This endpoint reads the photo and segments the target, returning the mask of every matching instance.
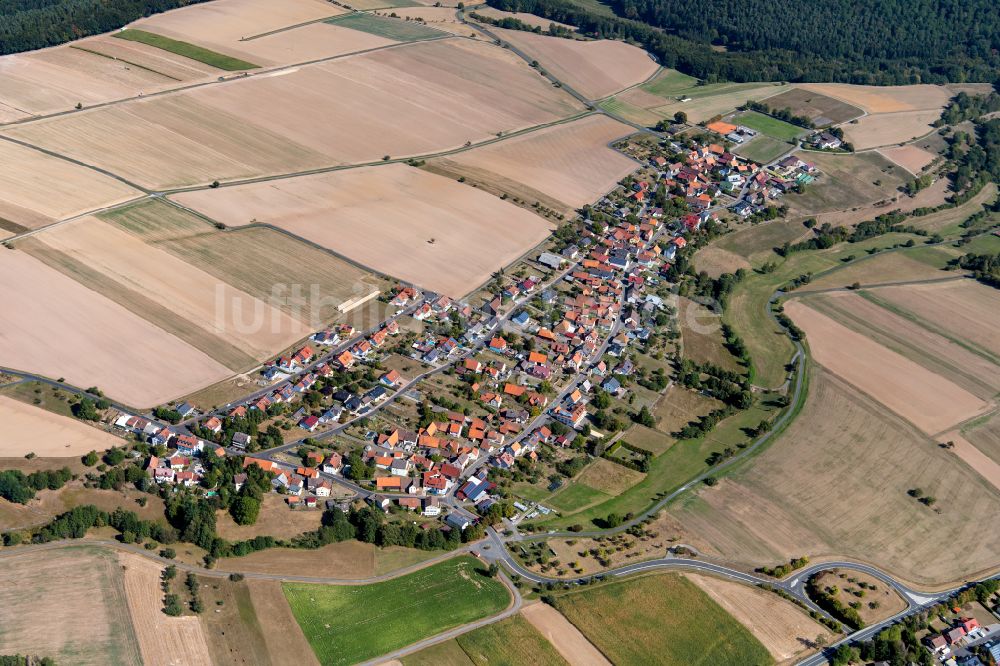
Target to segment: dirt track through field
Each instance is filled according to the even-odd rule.
[[[785,305],[786,312],[798,326],[805,330],[811,354],[816,361],[908,420],[929,435],[939,432],[989,410],[991,405],[949,381],[807,306],[799,300],[792,300]]]
[[[293,614],[278,581],[248,580],[247,583],[255,612],[263,628],[264,639],[275,666],[320,666],[318,661]]]
[[[536,603],[524,607],[521,612],[522,616],[539,631],[567,661],[575,666],[610,666],[611,662],[573,625],[556,609],[546,603]]]

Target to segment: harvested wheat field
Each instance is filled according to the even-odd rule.
[[[530,195],[525,193],[525,189],[535,189],[561,203],[561,208],[566,212],[595,201],[614,188],[621,179],[638,168],[638,163],[609,147],[610,143],[634,132],[633,128],[601,115],[592,115],[569,123],[548,128],[429,162],[432,168],[438,166],[450,172],[466,175],[469,180],[480,181],[530,202]]]
[[[405,156],[440,151],[571,115],[581,109],[566,93],[553,88],[514,55],[490,44],[453,39],[419,43],[303,67],[275,75],[266,74],[10,128],[11,135],[95,164],[153,188],[162,189],[342,164],[378,161],[386,155]]]
[[[217,86],[125,103],[14,127],[7,130],[11,135],[100,167],[149,187],[163,189],[211,182],[217,179],[243,178],[266,173],[284,173],[298,169],[322,166],[332,161],[320,153],[272,132],[245,123],[237,116],[199,102],[194,96],[214,88],[236,88],[252,84],[261,87],[268,79],[247,79]],[[243,103],[252,109],[261,110],[261,100],[275,99],[250,90]]]
[[[705,272],[713,278],[717,278],[724,273],[734,273],[740,269],[750,270],[752,266],[745,257],[712,244],[698,251],[693,258],[696,271]]]
[[[980,451],[989,456],[991,460],[1000,464],[1000,415],[994,413],[991,417],[967,426],[960,433]]]
[[[916,285],[886,288],[873,291],[874,295],[905,312],[919,318],[931,328],[970,344],[979,351],[1000,359],[1000,336],[996,335],[1000,327],[1000,291],[969,280],[935,285]]]
[[[162,71],[152,71],[138,61],[115,60],[103,54],[103,41],[107,37],[98,37],[48,49],[0,57],[0,123],[22,120],[32,116],[72,110],[78,103],[86,106],[97,103],[134,97],[138,95],[176,87],[184,80],[175,67]],[[188,60],[164,53],[169,61],[184,61]],[[186,78],[196,78],[201,75],[192,69]]]
[[[868,115],[858,120],[856,124],[844,125],[844,138],[858,150],[892,145],[911,141],[925,135],[934,130],[933,123],[941,117],[940,107],[929,110],[905,111],[906,112]]]
[[[840,124],[864,114],[862,110],[845,102],[811,90],[795,87],[768,100],[768,106],[776,110],[789,109],[792,114],[807,117],[812,123],[818,127]]]
[[[540,63],[539,68],[547,71],[589,99],[599,99],[643,82],[657,72],[659,66],[646,52],[637,47],[615,40],[582,41],[536,34],[529,32],[492,28],[493,32],[501,39],[522,50]]]
[[[550,20],[536,15],[524,12],[510,12],[497,9],[487,6],[475,8],[474,13],[494,19],[513,18],[518,20],[527,25],[540,28],[547,31],[552,24],[562,28],[576,30],[575,26],[568,24]]]
[[[186,41],[211,50],[254,62],[254,49],[261,40],[269,40],[268,34],[277,31],[277,36],[296,32],[287,28],[341,14],[347,10],[321,0],[283,0],[279,3],[268,0],[217,0],[209,3],[198,4],[151,16],[132,23],[129,27],[144,30],[182,41]],[[296,52],[295,40],[281,38],[291,54]],[[315,38],[311,32],[306,42]],[[295,58],[283,62],[299,62]],[[336,39],[331,31],[331,40]]]
[[[996,201],[997,197],[997,185],[991,182],[983,186],[980,191],[963,204],[920,217],[914,218],[914,227],[932,232],[939,232],[945,235],[957,235],[963,232],[960,224]],[[947,183],[947,179],[942,179],[943,182]]]
[[[800,300],[792,300],[785,305],[785,310],[795,323],[805,331],[812,357],[820,364],[915,425],[929,436],[988,411],[990,404],[955,384],[903,356],[827,317]],[[830,296],[835,299],[844,295]]]
[[[951,340],[915,321],[893,312],[866,291],[840,294],[811,296],[805,301],[811,307],[853,330],[924,367],[984,400],[991,400],[1000,390],[1000,364],[972,351],[958,341]]]
[[[93,217],[87,217],[34,238],[49,250],[23,244],[26,251],[111,299],[131,306],[132,311],[191,344],[235,371],[242,371],[308,336],[311,330],[304,322],[294,319],[269,303],[253,297],[112,225]],[[146,302],[142,304],[127,299],[122,290],[140,294]]]
[[[220,75],[222,70],[210,65],[140,42],[118,38],[110,35],[102,35],[72,43],[74,47],[109,58],[114,59],[158,73],[175,81],[179,84]]]
[[[468,186],[399,163],[270,182],[176,195],[177,201],[229,226],[241,226],[253,220],[270,224],[335,251],[371,269],[441,293],[460,297],[487,280],[491,273],[515,260],[550,234],[550,227],[534,214]]]
[[[831,83],[806,83],[797,85],[798,88],[815,91],[860,107],[870,114],[879,114],[920,110],[941,109],[947,104],[953,93],[945,87],[927,84],[900,86],[872,86]]]
[[[940,438],[942,442],[949,442],[954,445],[950,450],[967,464],[995,488],[1000,492],[1000,465],[971,443],[957,430],[942,435]]]
[[[263,636],[271,662],[276,666],[320,666],[315,654],[292,613],[279,581],[263,580],[248,580],[247,584],[253,610],[263,625]]]
[[[923,135],[932,130],[931,123],[938,118],[943,107],[947,104],[953,93],[946,87],[926,84],[907,86],[869,86],[827,83],[799,84],[802,89],[815,91],[861,107],[869,114],[854,123],[844,125],[845,139],[853,144],[856,150],[902,143]]]
[[[289,539],[308,531],[314,531],[319,527],[322,514],[322,510],[291,510],[283,497],[274,493],[264,495],[259,516],[255,524],[243,526],[236,524],[228,512],[224,510],[217,511],[217,528],[219,536],[231,541],[247,540],[262,535],[272,536],[279,539]]]
[[[0,227],[14,234],[36,228],[98,208],[115,204],[140,196],[140,192],[116,180],[85,168],[10,142],[0,140],[0,179],[4,184],[0,197],[0,217],[6,224],[0,222]]]
[[[556,609],[545,603],[536,603],[525,606],[520,613],[556,650],[568,663],[577,666],[610,666],[610,663],[604,656],[587,638]]]
[[[812,619],[795,605],[772,593],[747,585],[706,575],[684,574],[725,610],[749,630],[762,643],[778,664],[791,663],[817,649],[816,639],[821,636],[828,640],[833,637],[830,631]]]
[[[60,457],[80,456],[92,450],[102,451],[122,443],[120,439],[75,419],[61,416],[5,396],[0,396],[0,421],[3,425],[3,437],[0,443],[0,456],[15,457],[33,453],[39,456]]]
[[[928,151],[913,145],[905,145],[888,148],[884,148],[879,151],[885,157],[898,164],[908,171],[913,174],[919,174],[922,170],[933,162],[938,156]]]
[[[101,215],[101,219],[111,222],[155,248],[162,250],[252,296],[267,301],[315,330],[353,310],[350,304],[386,288],[385,281],[339,257],[270,228],[251,228],[221,231],[193,213],[160,201],[147,201]],[[287,257],[295,257],[295,261],[289,262]]]
[[[171,617],[162,612],[162,591],[160,587],[160,578],[163,568],[158,564],[139,555],[128,553],[118,553],[128,604],[142,656],[143,666],[211,666],[212,662],[200,620],[195,616]]]
[[[125,664],[137,666],[143,662],[133,624],[130,618],[121,568],[114,552],[92,547],[69,547],[22,554],[15,550],[4,551],[0,570],[0,653],[44,655],[52,658],[59,664],[90,665]],[[149,588],[155,597],[155,612],[159,613],[159,582],[154,580]]]
[[[703,489],[670,511],[707,553],[752,566],[800,556],[852,558],[873,564],[919,586],[937,585],[968,577],[996,565],[995,545],[980,536],[1000,530],[1000,494],[953,454],[825,370],[813,366],[806,406],[787,431],[759,456],[753,465],[739,470],[712,488]],[[917,486],[938,499],[933,508],[922,505],[906,493]],[[968,515],[983,517],[969,522]]]
[[[219,50],[234,57],[266,67],[305,63],[392,45],[398,42],[388,38],[320,21],[227,45],[220,45]],[[264,73],[254,75],[265,77],[286,75],[289,70],[284,69],[270,74]],[[338,11],[337,7],[328,4],[331,10]]]
[[[886,252],[873,256],[812,280],[801,293],[832,288],[845,288],[857,282],[862,286],[919,280],[931,280],[949,276],[938,268],[913,258],[906,252]]]
[[[606,493],[612,496],[616,496],[633,486],[644,478],[645,474],[599,457],[595,462],[586,468],[579,476],[576,481],[596,490]]]
[[[52,377],[65,377],[69,383],[84,387],[96,385],[111,397],[133,406],[150,407],[219,381],[231,373],[228,369],[203,353],[79,283],[21,252],[7,251],[0,255],[0,301],[5,304],[0,320],[0,364]]]

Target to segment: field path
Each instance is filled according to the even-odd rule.
[[[538,630],[569,663],[575,666],[611,666],[611,662],[571,623],[556,609],[546,603],[536,603],[526,606],[521,612],[522,616]]]

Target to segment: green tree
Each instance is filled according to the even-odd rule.
[[[255,524],[258,518],[261,506],[261,501],[253,497],[244,495],[237,498],[230,507],[230,512],[235,522],[239,525],[251,525]]]

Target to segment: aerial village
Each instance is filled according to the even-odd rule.
[[[545,243],[540,252],[495,275],[493,280],[462,302],[403,283],[382,296],[392,315],[365,332],[344,324],[313,333],[309,343],[264,365],[255,393],[207,414],[186,403],[159,408],[151,418],[121,413],[114,426],[159,447],[148,463],[148,473],[158,484],[198,488],[202,483],[202,455],[236,455],[272,474],[273,491],[284,495],[290,510],[364,500],[382,510],[444,520],[448,528],[465,529],[493,509],[518,523],[553,510],[510,493],[507,481],[541,458],[556,464],[585,436],[601,437],[590,403],[596,392],[622,398],[641,369],[632,360],[631,349],[663,343],[665,318],[675,316],[667,274],[672,262],[709,222],[753,223],[787,192],[817,177],[816,167],[791,156],[764,167],[727,151],[746,129],[717,122],[709,127],[719,142],[672,137],[657,142],[624,140],[616,146],[639,163],[636,172]]]

